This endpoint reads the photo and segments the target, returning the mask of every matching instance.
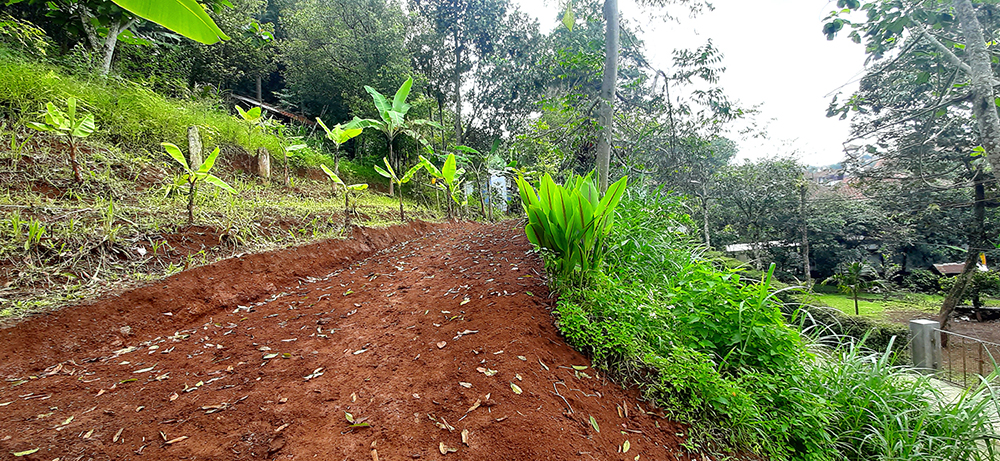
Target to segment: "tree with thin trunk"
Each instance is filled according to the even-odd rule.
[[[870,264],[863,262],[853,262],[840,268],[837,273],[823,281],[822,284],[825,285],[830,282],[836,283],[839,290],[844,293],[851,295],[854,301],[855,315],[860,315],[859,310],[859,293],[865,292],[874,288],[882,285],[881,281],[876,279],[877,274]]]
[[[601,128],[597,146],[598,189],[603,193],[607,190],[610,164],[610,158],[613,136],[614,103],[617,75],[619,48],[619,13],[617,0],[605,0],[603,12],[606,23],[605,28],[605,60],[603,77],[600,95],[600,106],[598,112],[598,123]]]

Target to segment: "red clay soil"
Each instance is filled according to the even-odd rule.
[[[332,240],[288,250],[233,258],[187,271],[136,290],[38,317],[0,331],[0,459],[13,459],[13,454],[38,449],[17,459],[36,460],[176,459],[469,460],[611,459],[632,460],[693,459],[682,447],[684,427],[652,414],[634,391],[625,391],[592,369],[573,369],[590,363],[560,339],[550,313],[553,307],[539,261],[515,222],[492,225],[467,223],[438,225],[420,223],[381,230],[359,230],[351,240]],[[364,427],[351,427],[349,417]]]

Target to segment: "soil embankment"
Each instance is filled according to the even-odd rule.
[[[645,404],[589,367],[585,358],[562,342],[549,314],[553,306],[538,260],[517,224],[415,224],[380,230],[358,230],[352,240],[332,240],[283,251],[234,258],[190,270],[130,292],[34,318],[0,331],[0,458],[38,449],[20,459],[323,459],[327,460],[478,459],[505,460],[568,459],[690,459],[680,446],[685,429],[649,412]]]

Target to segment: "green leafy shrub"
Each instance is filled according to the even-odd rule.
[[[178,147],[169,143],[161,143],[164,150],[185,170],[184,174],[177,179],[175,186],[182,186],[187,187],[188,199],[187,211],[188,215],[188,225],[193,224],[193,206],[197,193],[197,189],[199,182],[207,182],[233,194],[238,192],[219,178],[210,173],[220,152],[218,146],[213,150],[205,161],[196,169],[192,168],[187,161],[185,157]]]
[[[610,186],[602,199],[592,180],[592,173],[584,177],[570,177],[564,185],[557,185],[548,173],[543,177],[537,192],[521,175],[516,179],[522,202],[528,216],[526,234],[531,243],[551,253],[559,276],[565,279],[573,279],[580,283],[588,273],[599,268],[605,253],[605,241],[614,224],[615,210],[626,188],[627,177],[622,178]]]
[[[914,269],[902,277],[901,284],[903,288],[914,292],[934,294],[940,289],[939,284],[939,276],[930,270],[924,269]]]
[[[69,156],[76,183],[82,181],[79,164],[77,160],[78,144],[81,140],[88,137],[94,133],[96,129],[93,114],[77,114],[77,100],[71,96],[67,101],[67,111],[63,112],[51,102],[46,103],[46,110],[43,115],[44,123],[34,122],[28,122],[27,126],[35,130],[55,133],[65,138],[70,146]]]
[[[557,305],[557,324],[568,342],[593,358],[594,364],[620,383],[638,385],[644,396],[677,420],[692,425],[687,431],[691,444],[713,450],[739,450],[775,460],[828,460],[977,459],[970,447],[993,432],[989,422],[995,415],[988,390],[967,394],[955,405],[944,405],[925,378],[911,376],[901,364],[899,352],[906,329],[825,310],[783,306],[771,285],[773,268],[755,278],[706,256],[690,232],[696,229],[677,198],[656,194],[626,193],[618,208],[618,220],[609,235],[604,271],[594,271],[585,287],[557,276],[560,298]],[[837,333],[855,335],[850,341],[834,341],[829,353],[815,346],[818,356],[808,351],[802,334],[786,324],[782,309],[808,331],[831,338],[829,324],[837,324]],[[862,344],[884,346],[882,355],[865,352]]]

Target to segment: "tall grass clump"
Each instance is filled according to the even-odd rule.
[[[985,453],[996,412],[985,404],[991,402],[988,389],[964,396],[962,400],[945,405],[929,380],[891,362],[892,353],[871,355],[856,346],[832,350],[815,347],[810,338],[785,323],[781,303],[771,285],[774,267],[757,279],[747,279],[743,273],[708,257],[692,233],[697,227],[683,211],[683,199],[657,191],[646,193],[628,190],[619,204],[614,226],[606,240],[604,266],[590,269],[579,285],[579,274],[571,278],[558,275],[553,282],[560,294],[557,309],[558,325],[569,343],[593,358],[593,363],[624,385],[637,385],[645,396],[675,419],[690,425],[689,442],[703,449],[720,452],[751,452],[773,460],[829,460],[976,459]]]

